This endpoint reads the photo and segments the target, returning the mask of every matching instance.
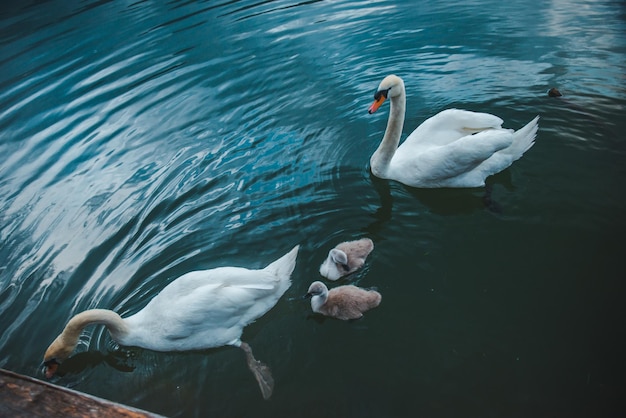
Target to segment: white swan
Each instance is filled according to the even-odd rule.
[[[406,99],[404,83],[400,77],[390,74],[381,82],[375,95],[375,100],[368,110],[373,114],[388,97],[391,101],[389,118],[385,134],[381,143],[370,159],[371,171],[376,177],[395,180],[410,186],[422,188],[451,187],[476,187],[485,186],[485,177],[499,172],[508,167],[533,145],[538,126],[538,116],[518,131],[501,128],[503,120],[494,115],[455,109],[445,110],[425,121],[409,135],[405,141],[398,147],[404,122]]]
[[[103,309],[95,309],[82,312],[71,318],[63,331],[48,348],[44,356],[47,378],[52,377],[61,363],[75,350],[82,329],[91,324],[104,324],[115,341],[124,346],[135,346],[157,351],[178,351],[203,349],[228,345],[241,347],[246,354],[248,365],[255,376],[265,399],[270,398],[273,388],[273,380],[269,368],[255,359],[249,346],[240,339],[244,327],[270,310],[291,285],[290,277],[295,267],[299,245],[263,269],[254,270],[238,267],[221,267],[209,270],[189,272],[170,283],[139,312],[124,319],[115,312]]]
[[[330,250],[326,259],[320,267],[320,274],[324,277],[334,281],[342,277],[352,273],[361,268],[364,264],[368,255],[370,254],[374,247],[373,241],[367,237],[362,239],[353,241],[343,242],[339,244],[334,248]]]
[[[311,307],[314,312],[327,316],[342,320],[358,319],[362,317],[363,313],[378,306],[380,304],[382,297],[380,293],[374,290],[363,289],[356,286],[350,285],[339,286],[329,290],[325,284],[319,281],[315,281],[310,286],[305,296],[311,298]]]

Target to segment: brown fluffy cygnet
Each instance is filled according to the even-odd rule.
[[[311,306],[313,311],[320,314],[342,320],[358,319],[362,317],[364,312],[376,307],[380,304],[382,297],[380,293],[374,290],[368,290],[351,285],[340,286],[329,290],[325,284],[319,281],[315,281],[310,286],[306,296],[311,298]]]
[[[370,254],[374,247],[373,241],[368,238],[364,238],[354,241],[342,242],[334,248],[330,250],[328,256],[320,267],[320,274],[324,277],[330,280],[336,280],[353,272],[359,269],[363,266],[368,255]]]

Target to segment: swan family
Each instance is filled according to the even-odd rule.
[[[44,354],[45,376],[50,378],[56,373],[59,365],[73,353],[83,329],[91,324],[103,324],[117,343],[124,346],[135,346],[157,351],[173,351],[196,350],[225,346],[239,347],[244,351],[249,369],[253,374],[265,399],[272,395],[274,383],[269,367],[255,358],[249,345],[241,340],[244,327],[270,311],[289,288],[299,249],[298,245],[262,269],[249,269],[241,267],[222,267],[186,273],[170,283],[138,312],[124,318],[112,310],[91,308],[72,317]],[[373,176],[397,181],[412,187],[477,187],[485,185],[485,178],[507,168],[533,146],[538,127],[536,117],[518,131],[502,128],[503,121],[498,116],[455,109],[445,110],[425,121],[399,146],[405,116],[406,96],[404,82],[399,76],[391,75],[382,79],[368,113],[375,113],[386,99],[390,100],[390,113],[384,137],[369,161]],[[382,296],[379,292],[350,285],[339,286],[329,290],[323,282],[314,280],[307,292],[313,312],[341,320],[360,319],[365,312],[380,305]],[[321,276],[333,282],[362,268],[374,245],[370,238],[343,242],[330,250],[319,270]]]

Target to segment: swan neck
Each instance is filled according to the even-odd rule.
[[[387,170],[399,144],[402,132],[405,117],[406,97],[404,90],[402,90],[400,95],[391,97],[390,102],[390,111],[386,130],[383,138],[378,148],[372,156],[370,163],[373,174],[381,178],[386,178]]]
[[[111,334],[112,338],[119,342],[129,333],[129,328],[121,317],[113,311],[97,309],[82,312],[72,317],[65,327],[63,331],[50,345],[44,355],[44,361],[56,360],[57,362],[62,361],[70,356],[78,343],[79,338],[82,331],[86,326],[93,324],[104,324],[108,329]],[[57,368],[52,366],[47,366],[46,376],[52,376]]]
[[[105,325],[111,334],[112,338],[117,341],[128,333],[128,327],[122,318],[116,313],[110,310],[100,309],[95,309],[82,312],[72,317],[66,326],[62,334],[63,339],[67,341],[77,341],[83,329],[92,324],[100,324]]]

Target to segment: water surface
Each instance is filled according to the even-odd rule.
[[[260,268],[298,243],[302,245],[291,288],[273,309],[243,332],[258,357],[271,366],[277,386],[271,401],[263,401],[239,349],[225,348],[186,353],[159,353],[117,346],[100,326],[85,330],[75,356],[66,362],[54,383],[169,416],[432,416],[623,416],[626,385],[623,255],[626,165],[625,129],[626,17],[623,2],[581,0],[502,3],[494,0],[421,2],[405,1],[50,1],[0,5],[0,367],[40,378],[42,353],[72,315],[89,308],[110,308],[125,316],[138,311],[172,279],[188,271],[230,265]],[[391,72],[403,76],[408,90],[405,136],[427,117],[451,106],[497,114],[516,130],[537,115],[541,118],[536,145],[512,167],[489,179],[492,204],[485,206],[485,190],[419,190],[371,178],[367,161],[384,133],[388,107],[371,116],[366,113],[380,79]],[[315,318],[300,297],[315,279],[326,252],[341,240],[372,237],[376,247],[364,270],[343,282],[378,287],[384,303],[361,320],[348,323]],[[557,86],[565,96],[549,99],[548,88]]]

